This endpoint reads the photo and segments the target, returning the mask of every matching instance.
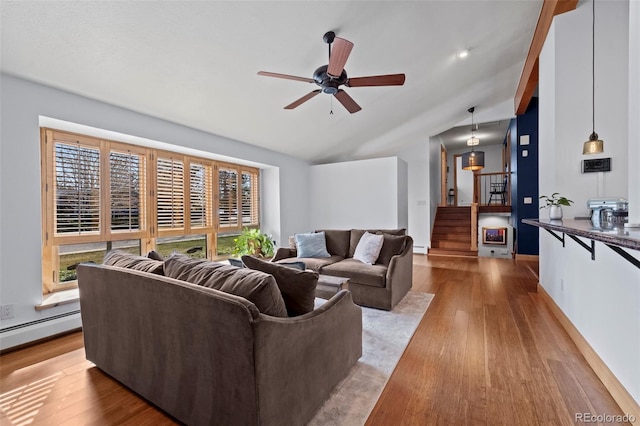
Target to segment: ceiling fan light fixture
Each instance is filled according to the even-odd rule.
[[[334,31],[329,31],[323,35],[324,42],[328,44],[329,56],[329,63],[318,67],[313,74],[313,78],[308,78],[264,71],[259,71],[257,75],[313,83],[320,87],[283,108],[289,110],[294,109],[320,93],[324,93],[333,96],[352,114],[362,109],[340,86],[353,87],[403,86],[405,82],[405,74],[395,74],[379,75],[349,78],[344,67],[348,59],[354,44],[348,40],[337,37]]]

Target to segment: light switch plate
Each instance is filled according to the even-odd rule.
[[[529,145],[530,141],[530,139],[529,135],[521,135],[520,138],[520,145]]]
[[[532,204],[532,197],[524,197],[524,201],[523,199],[524,204]]]
[[[524,149],[526,150],[522,150],[522,157],[528,157],[528,150]]]

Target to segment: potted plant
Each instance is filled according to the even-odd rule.
[[[261,229],[253,228],[245,228],[238,237],[234,239],[235,246],[232,253],[237,256],[247,255],[251,255],[259,257],[272,257],[274,253],[274,244],[270,237],[259,230]]]
[[[545,205],[541,206],[540,209],[549,208],[549,220],[561,220],[563,215],[561,206],[570,206],[573,201],[563,196],[560,196],[557,192],[549,196],[543,195],[538,198],[545,201]]]

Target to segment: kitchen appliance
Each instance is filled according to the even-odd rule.
[[[591,211],[591,221],[594,228],[601,228],[608,229],[616,227],[623,227],[628,220],[628,201],[623,198],[593,198],[588,200],[587,206]]]

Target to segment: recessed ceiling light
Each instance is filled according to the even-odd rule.
[[[463,49],[465,50],[460,51],[456,56],[461,59],[467,57],[469,53],[469,50],[467,49]]]

